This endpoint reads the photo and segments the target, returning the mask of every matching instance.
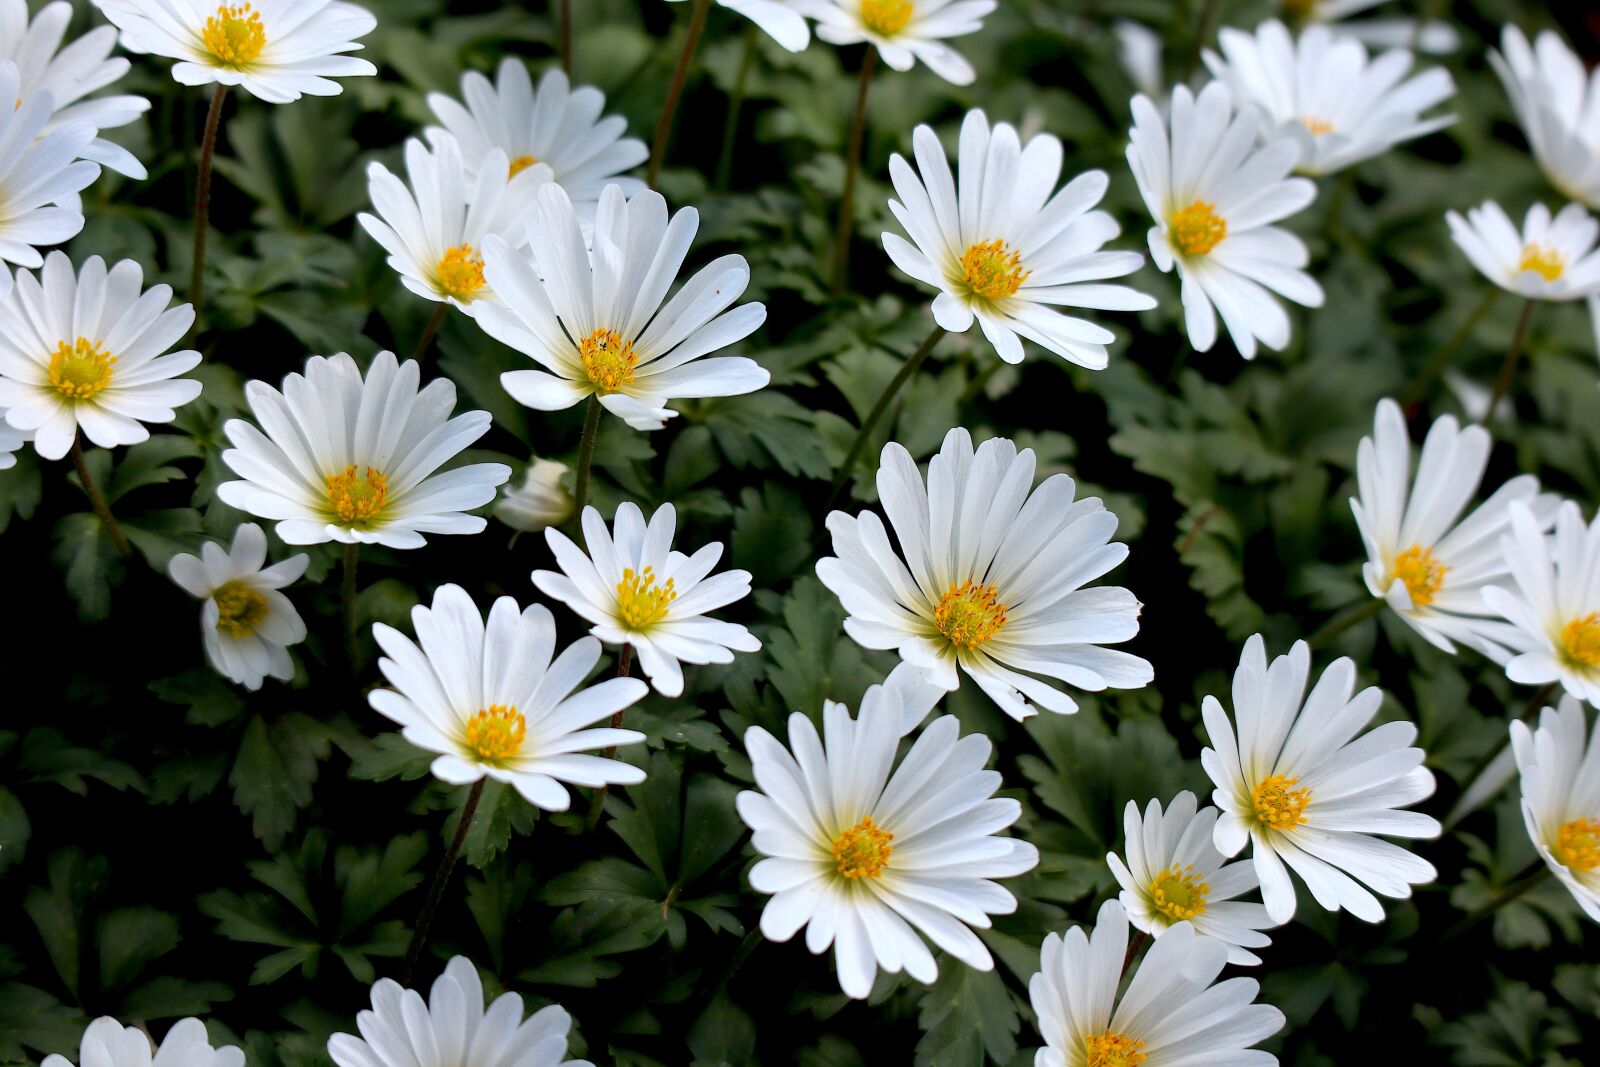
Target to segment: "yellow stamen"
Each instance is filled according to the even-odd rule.
[[[216,628],[236,638],[251,636],[270,613],[265,595],[243,581],[231,580],[218,587],[212,594],[212,598],[217,604],[219,615]]]
[[[513,177],[529,167],[535,165],[538,161],[533,155],[523,155],[511,160],[509,168],[509,176]]]
[[[1311,800],[1311,790],[1307,788],[1291,789],[1298,782],[1298,778],[1287,778],[1281,775],[1272,775],[1261,782],[1254,791],[1253,800],[1256,818],[1260,822],[1276,830],[1287,831],[1305,823],[1304,812]]]
[[[1307,116],[1301,119],[1302,124],[1314,136],[1321,136],[1333,131],[1334,127],[1333,123],[1324,119]]]
[[[215,15],[207,18],[201,35],[204,46],[220,64],[239,71],[259,57],[265,46],[266,39],[260,16],[248,2],[238,6],[220,5]]]
[[[673,578],[658,587],[652,567],[646,567],[641,574],[629,567],[623,571],[623,580],[616,585],[619,615],[630,629],[642,630],[662,620],[667,616],[670,605],[677,595]]]
[[[958,586],[951,582],[934,611],[935,626],[956,648],[971,651],[992,638],[1003,629],[1007,621],[1006,606],[997,601],[998,589],[996,585],[980,585],[968,580]]]
[[[617,331],[599,327],[579,343],[580,358],[591,383],[602,393],[614,393],[633,382],[638,359],[632,343],[623,339]]]
[[[1121,1034],[1108,1030],[1104,1033],[1088,1037],[1085,1044],[1086,1067],[1137,1067],[1147,1059],[1146,1054],[1142,1052],[1144,1042],[1129,1035]]]
[[[464,734],[465,747],[481,762],[493,765],[502,765],[520,754],[526,738],[526,722],[524,716],[513,706],[494,705],[479,711],[468,720]]]
[[[346,526],[369,523],[380,514],[387,502],[388,488],[386,475],[371,467],[365,468],[364,474],[358,474],[356,466],[351,465],[341,472],[326,476],[328,501],[331,510]]]
[[[449,248],[436,266],[437,285],[443,293],[464,303],[473,301],[486,286],[483,259],[473,247],[469,244]]]
[[[832,850],[839,873],[848,879],[879,878],[894,851],[891,844],[894,834],[877,827],[872,818],[868,815],[855,826],[840,833],[832,842]]]
[[[1187,206],[1174,212],[1169,220],[1169,236],[1171,242],[1182,255],[1191,256],[1209,253],[1228,235],[1227,223],[1216,211],[1213,205],[1203,200],[1197,200]]]
[[[880,36],[891,37],[905,29],[915,12],[915,4],[910,0],[860,0],[860,17],[864,26],[872,32]]]
[[[1563,628],[1561,636],[1565,658],[1574,664],[1586,667],[1600,666],[1600,613],[1590,611],[1588,615],[1571,620]]]
[[[1010,248],[1004,240],[996,239],[990,242],[974,244],[965,251],[961,259],[964,281],[974,295],[992,301],[1012,297],[1032,273],[1021,268],[1020,252]]]
[[[1191,920],[1205,912],[1210,888],[1194,870],[1192,864],[1181,867],[1175,864],[1157,875],[1149,885],[1148,890],[1153,906],[1159,911],[1175,921]]]
[[[1562,825],[1558,831],[1557,840],[1550,846],[1554,857],[1571,871],[1588,872],[1600,867],[1600,821],[1588,818],[1581,818]]]
[[[1526,245],[1523,249],[1517,269],[1519,273],[1530,271],[1537,273],[1548,282],[1554,282],[1563,275],[1566,264],[1566,256],[1554,248],[1535,242]]]
[[[1432,604],[1441,590],[1450,567],[1437,559],[1430,548],[1416,543],[1397,555],[1394,566],[1395,576],[1405,584],[1411,601],[1415,606],[1424,607]]]
[[[103,345],[80,336],[73,342],[60,341],[50,360],[48,371],[50,382],[63,396],[75,400],[86,399],[99,393],[111,383],[117,358],[110,355]]]

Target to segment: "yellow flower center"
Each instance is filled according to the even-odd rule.
[[[437,284],[443,293],[464,303],[471,302],[486,286],[483,258],[470,244],[449,248],[436,266]]]
[[[1213,205],[1203,200],[1197,200],[1187,206],[1174,212],[1169,219],[1169,237],[1171,242],[1181,254],[1189,256],[1206,254],[1213,250],[1227,235],[1228,229],[1226,221],[1217,213]]]
[[[238,6],[220,5],[215,15],[207,18],[202,33],[203,45],[221,65],[242,69],[259,57],[266,43],[266,39],[260,16],[248,2]]]
[[[523,155],[511,160],[509,167],[509,177],[513,177],[529,167],[534,165],[538,162],[537,158],[531,155]]]
[[[492,705],[488,708],[479,711],[467,721],[464,736],[465,746],[483,763],[500,766],[521,753],[526,737],[526,722],[524,716],[513,706]]]
[[[958,586],[951,582],[934,611],[935,626],[957,648],[967,651],[973,650],[999,633],[1007,623],[1006,607],[997,600],[998,588],[994,584],[978,585],[969,579]]]
[[[1305,116],[1300,121],[1313,136],[1321,136],[1333,131],[1334,127],[1333,123],[1327,120],[1315,117]]]
[[[1554,282],[1562,276],[1566,265],[1566,257],[1558,250],[1533,241],[1523,248],[1517,269],[1519,273],[1530,271],[1537,273],[1548,282]]]
[[[910,0],[861,0],[860,15],[863,25],[872,32],[881,36],[894,36],[906,28],[915,11],[915,4]]]
[[[1600,666],[1600,613],[1590,611],[1589,615],[1574,619],[1566,624],[1562,631],[1561,638],[1565,657],[1574,664],[1589,667]]]
[[[1000,238],[989,242],[971,245],[964,253],[961,259],[964,281],[974,295],[992,301],[1003,299],[1014,295],[1032,272],[1021,268],[1020,253]]]
[[[1588,818],[1581,818],[1562,825],[1559,829],[1556,840],[1551,846],[1552,852],[1557,860],[1572,871],[1586,872],[1600,868],[1600,821]]]
[[[614,393],[633,382],[638,359],[632,343],[623,339],[617,331],[599,327],[579,343],[580,358],[591,383],[602,393]]]
[[[1159,911],[1175,921],[1191,920],[1205,912],[1210,887],[1193,869],[1192,864],[1180,867],[1175,864],[1157,875],[1150,884],[1148,890],[1153,906]]]
[[[1298,782],[1298,778],[1287,778],[1281,775],[1272,775],[1261,782],[1254,791],[1253,800],[1256,817],[1258,821],[1276,830],[1287,831],[1305,822],[1304,812],[1310,801],[1311,793],[1310,788],[1290,788]]]
[[[260,591],[239,580],[225,582],[212,593],[212,599],[216,602],[219,613],[217,628],[236,638],[251,636],[266,618],[269,612],[267,600]]]
[[[629,567],[623,571],[623,580],[616,585],[619,615],[630,629],[642,630],[667,617],[670,605],[677,595],[673,578],[658,587],[652,567],[646,567],[641,574]]]
[[[102,345],[80,336],[72,343],[60,342],[50,360],[48,372],[51,384],[64,396],[70,399],[86,399],[99,393],[109,385],[113,376],[113,366],[117,361]]]
[[[1087,1067],[1137,1067],[1146,1060],[1146,1054],[1142,1052],[1144,1042],[1136,1038],[1108,1030],[1104,1033],[1088,1037],[1085,1044]]]
[[[380,514],[387,502],[388,488],[386,475],[370,466],[361,474],[354,465],[345,468],[342,472],[328,475],[326,479],[329,507],[346,526],[367,523]]]
[[[894,834],[877,827],[869,815],[855,826],[840,833],[832,842],[832,851],[840,874],[847,879],[876,878],[880,877],[892,854],[892,841]]]
[[[1431,549],[1418,544],[1414,544],[1397,556],[1394,564],[1395,576],[1405,584],[1412,603],[1420,608],[1432,604],[1443,586],[1445,578],[1450,568],[1435,557]]]

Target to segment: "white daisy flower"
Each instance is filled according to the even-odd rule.
[[[463,513],[488,503],[510,475],[510,467],[496,463],[471,464],[437,474],[439,468],[483,435],[491,425],[489,413],[477,410],[450,419],[457,398],[454,384],[438,378],[419,391],[420,369],[414,360],[398,364],[392,352],[378,352],[365,378],[350,355],[311,356],[304,372],[287,374],[280,390],[258,380],[247,383],[244,395],[262,428],[236,418],[223,427],[233,446],[221,458],[242,480],[223,483],[216,492],[225,503],[276,523],[276,534],[287,544],[375,543],[399,550],[425,545],[423,534],[476,534],[486,527],[486,519]]]
[[[519,531],[532,532],[564,524],[571,516],[575,503],[571,494],[561,482],[568,469],[564,464],[547,459],[535,458],[530,464],[521,485],[507,485],[493,509],[493,514],[502,522]]]
[[[904,711],[895,691],[875,685],[866,692],[858,718],[840,703],[824,704],[822,736],[803,713],[789,716],[788,748],[759,726],[747,730],[745,744],[758,790],[742,791],[735,800],[740,816],[753,832],[752,845],[763,857],[748,873],[752,888],[773,895],[762,910],[761,931],[770,941],[787,941],[804,925],[808,950],[818,955],[832,945],[841,989],[853,999],[869,995],[878,969],[933,983],[938,967],[923,938],[976,970],[993,970],[991,954],[969,927],[989,928],[991,914],[1010,914],[1017,899],[993,880],[1022,874],[1038,865],[1038,850],[1030,843],[996,834],[1016,821],[1021,809],[1017,800],[992,796],[1002,783],[1000,773],[985,769],[992,747],[982,735],[961,736],[954,716],[940,716],[921,732],[897,765]]]
[[[1512,747],[1520,776],[1522,809],[1527,831],[1541,857],[1591,919],[1600,923],[1600,731],[1589,733],[1581,703],[1567,695],[1558,709],[1545,707],[1537,730],[1531,730],[1521,720],[1510,725]]]
[[[119,127],[137,120],[150,106],[150,101],[137,95],[89,96],[126,75],[131,63],[124,57],[110,57],[118,32],[110,26],[96,27],[61,49],[61,44],[74,10],[66,0],[51,0],[30,21],[27,0],[0,0],[0,59],[16,62],[21,82],[19,96],[26,96],[40,89],[49,90],[54,110],[43,131],[47,134],[71,122],[87,122],[99,131]],[[80,155],[129,177],[147,178],[146,168],[127,149],[97,136]]]
[[[1195,794],[1183,790],[1164,813],[1159,800],[1150,799],[1142,818],[1137,803],[1129,800],[1124,813],[1126,863],[1114,853],[1107,853],[1107,862],[1121,889],[1119,898],[1131,923],[1142,932],[1158,938],[1181,922],[1226,945],[1228,962],[1238,965],[1258,965],[1262,960],[1248,949],[1268,946],[1271,939],[1258,931],[1273,925],[1262,904],[1233,899],[1259,886],[1253,867],[1245,862],[1226,863],[1212,840],[1218,811],[1210,805],[1198,811]]]
[[[996,0],[788,0],[789,6],[817,22],[816,35],[821,40],[834,45],[871,44],[889,67],[897,71],[908,71],[918,59],[940,77],[955,85],[971,85],[977,72],[965,58],[942,41],[980,31],[983,19],[996,9]]]
[[[485,1008],[483,986],[474,965],[465,956],[455,956],[432,985],[428,999],[388,978],[378,980],[371,988],[371,1009],[358,1012],[356,1023],[360,1036],[337,1032],[328,1039],[328,1053],[337,1067],[414,1067],[418,1064],[470,1064],[474,1067],[594,1067],[588,1060],[566,1060],[572,1017],[557,1004],[550,1004],[525,1019],[521,995],[506,991]]]
[[[44,262],[37,248],[64,242],[81,231],[85,222],[78,193],[100,176],[100,165],[84,158],[97,134],[96,127],[85,121],[66,122],[45,133],[53,118],[54,97],[47,88],[24,95],[17,64],[0,59],[0,99],[19,101],[10,112],[0,106],[0,299],[6,296],[14,286],[10,265],[38,269]]]
[[[487,333],[530,357],[544,369],[509,371],[500,377],[508,394],[535,410],[562,410],[592,395],[635,430],[656,430],[677,413],[665,406],[670,400],[737,395],[757,391],[770,381],[770,373],[746,356],[701,357],[745,338],[765,322],[765,305],[751,302],[729,310],[749,282],[749,266],[740,255],[722,256],[697,272],[662,306],[698,229],[698,213],[691,206],[668,218],[667,202],[657,193],[645,190],[627,201],[620,186],[607,186],[598,205],[591,254],[588,250],[570,197],[554,183],[539,189],[531,261],[509,241],[492,237],[485,245],[485,275],[502,300],[479,311],[477,322]]]
[[[302,577],[310,560],[306,554],[297,554],[266,568],[268,538],[257,524],[245,523],[236,528],[230,549],[209,541],[202,546],[200,555],[178,554],[170,560],[168,572],[173,581],[190,594],[202,600],[201,632],[208,660],[220,674],[252,691],[260,689],[266,677],[289,681],[296,670],[286,647],[305,640],[306,626],[291,601],[279,591]]]
[[[512,249],[524,248],[528,234],[523,221],[532,209],[537,188],[550,181],[550,167],[540,163],[513,171],[502,148],[490,148],[481,160],[474,176],[469,176],[457,141],[441,131],[433,140],[433,151],[416,138],[407,141],[404,149],[409,186],[376,160],[368,165],[369,193],[377,214],[359,213],[358,222],[389,253],[388,262],[408,290],[429,300],[451,303],[471,315],[476,314],[484,302],[498,299],[485,277],[484,246],[492,234],[508,236]]]
[[[1545,537],[1546,524],[1524,505],[1512,505],[1510,531],[1499,540],[1514,585],[1487,587],[1482,595],[1489,606],[1514,626],[1508,644],[1518,654],[1505,665],[1508,679],[1522,685],[1560,684],[1567,693],[1600,708],[1600,517],[1586,526],[1577,504],[1567,500],[1557,508],[1554,537]]]
[[[1286,1018],[1276,1007],[1254,1003],[1260,984],[1246,977],[1215,981],[1228,960],[1227,945],[1197,933],[1189,922],[1176,923],[1151,945],[1121,997],[1117,997],[1129,946],[1129,924],[1122,905],[1113,899],[1101,904],[1092,933],[1078,926],[1062,936],[1051,932],[1042,942],[1040,969],[1029,981],[1030,1000],[1047,1046],[1036,1055],[1034,1067],[1198,1067],[1203,1064],[1233,1067],[1276,1067],[1277,1058],[1249,1047],[1281,1030]]]
[[[170,306],[172,287],[161,283],[144,291],[142,267],[132,260],[122,260],[109,270],[99,256],[90,257],[75,276],[69,257],[58,251],[49,254],[38,279],[29,271],[18,271],[15,288],[0,304],[0,406],[12,428],[34,432],[34,445],[41,458],[58,459],[68,454],[80,430],[95,444],[106,448],[143,442],[150,436],[145,424],[172,422],[178,408],[200,396],[201,382],[178,376],[194,368],[202,358],[196,350],[166,351],[185,336],[195,316],[190,304]]]
[[[1127,546],[1110,541],[1118,520],[1096,497],[1074,501],[1075,483],[1066,474],[1055,474],[1033,489],[1036,455],[1006,439],[991,439],[975,450],[966,429],[954,428],[929,464],[926,486],[908,450],[893,441],[883,449],[877,482],[882,504],[900,546],[897,552],[877,514],[833,512],[826,518],[836,555],[819,560],[816,573],[846,608],[845,632],[865,648],[894,650],[947,692],[957,689],[964,671],[1007,713],[1018,720],[1037,713],[1031,702],[1056,713],[1075,712],[1078,703],[1046,678],[1089,691],[1144,687],[1154,676],[1147,660],[1105,646],[1135,637],[1141,605],[1126,588],[1083,587],[1123,562]]]
[[[78,1067],[243,1067],[245,1058],[242,1050],[235,1046],[211,1047],[203,1021],[196,1018],[184,1018],[170,1028],[158,1047],[152,1053],[152,1039],[144,1029],[132,1026],[125,1027],[112,1017],[104,1016],[92,1021],[84,1031],[79,1048]],[[72,1061],[60,1054],[51,1054],[42,1060],[40,1067],[73,1067]]]
[[[1303,640],[1268,665],[1261,635],[1248,639],[1233,679],[1232,699],[1238,732],[1216,697],[1205,696],[1201,711],[1210,743],[1201,760],[1215,787],[1213,802],[1223,811],[1214,828],[1214,841],[1224,856],[1235,856],[1249,843],[1267,914],[1275,924],[1287,923],[1296,911],[1296,893],[1284,864],[1299,874],[1319,905],[1330,911],[1346,910],[1369,923],[1383,920],[1383,906],[1358,880],[1384,896],[1407,899],[1413,886],[1436,878],[1433,865],[1375,834],[1412,838],[1437,837],[1441,827],[1432,817],[1402,808],[1432,795],[1435,778],[1423,764],[1425,753],[1412,745],[1418,730],[1408,721],[1388,722],[1356,738],[1381,705],[1382,693],[1374,686],[1354,695],[1355,666],[1347,657],[1332,662],[1307,697],[1311,653]]]
[[[1163,36],[1141,22],[1121,18],[1111,26],[1118,43],[1117,61],[1137,91],[1165,106],[1167,92],[1163,53]]]
[[[1286,15],[1304,22],[1325,24],[1337,35],[1354,39],[1374,48],[1412,48],[1426,54],[1445,54],[1457,50],[1460,45],[1459,34],[1441,18],[1418,19],[1402,16],[1388,16],[1350,20],[1352,16],[1382,5],[1387,0],[1281,0]]]
[[[1490,50],[1489,59],[1500,79],[1534,155],[1550,183],[1568,197],[1600,210],[1600,75],[1589,73],[1583,60],[1552,30],[1541,31],[1532,46],[1518,26],[1504,26],[1500,51]]]
[[[238,86],[267,103],[288,103],[304,95],[327,96],[340,94],[342,86],[332,78],[376,75],[372,62],[342,54],[363,48],[358,40],[376,28],[376,18],[364,8],[341,0],[223,0],[213,8],[208,0],[95,0],[96,6],[121,32],[122,46],[130,51],[176,59],[171,73],[179,84]]]
[[[431,607],[419,605],[411,610],[416,642],[381,622],[372,628],[384,656],[378,664],[392,689],[373,689],[368,695],[371,707],[400,725],[407,742],[437,755],[431,773],[450,784],[468,784],[487,777],[513,786],[528,802],[548,811],[566,811],[571,801],[566,784],[594,787],[643,782],[642,769],[591,752],[644,741],[644,734],[629,730],[591,727],[639,701],[649,690],[638,678],[610,678],[580,689],[600,658],[601,644],[591,636],[580,639],[555,656],[555,623],[550,610],[536,603],[520,611],[510,596],[496,599],[486,622],[470,596],[457,585],[443,585],[436,590]]]
[[[797,12],[795,0],[716,0],[720,6],[735,12],[750,20],[787,50],[793,52],[803,51],[810,42],[810,31],[805,19]],[[682,0],[669,0],[669,2],[682,2]]]
[[[1532,475],[1513,477],[1467,516],[1461,517],[1480,486],[1492,444],[1489,432],[1478,426],[1461,427],[1453,416],[1441,416],[1430,428],[1412,481],[1409,437],[1401,409],[1387,398],[1377,406],[1373,436],[1361,439],[1357,456],[1358,497],[1349,501],[1369,557],[1362,571],[1370,594],[1386,601],[1395,613],[1429,643],[1454,655],[1457,641],[1503,663],[1511,656],[1506,647],[1512,631],[1483,600],[1483,589],[1507,578],[1511,570],[1500,548],[1500,537],[1510,529],[1510,504],[1521,501],[1537,509],[1544,530],[1554,521],[1557,497],[1539,494],[1539,481]]]
[[[1432,68],[1406,80],[1413,56],[1406,49],[1394,49],[1370,61],[1365,47],[1354,39],[1337,37],[1326,26],[1310,25],[1295,40],[1280,21],[1268,20],[1252,34],[1225,27],[1218,33],[1222,56],[1206,48],[1203,59],[1213,75],[1227,84],[1238,102],[1257,104],[1263,117],[1262,137],[1294,139],[1301,151],[1296,170],[1313,176],[1333,173],[1383,153],[1402,142],[1423,136],[1455,122],[1455,115],[1423,116],[1424,112],[1452,96],[1456,88],[1444,68]]]
[[[736,569],[707,577],[723,553],[721,543],[706,544],[690,557],[671,549],[676,521],[674,505],[664,504],[645,522],[641,510],[630,501],[620,505],[610,531],[595,507],[585,507],[581,520],[587,553],[552,526],[544,531],[560,571],[536,570],[530,576],[536,587],[592,623],[591,634],[608,644],[632,646],[642,669],[658,692],[671,698],[683,694],[682,664],[730,663],[734,652],[758,652],[761,642],[742,626],[710,618],[707,613],[746,597],[750,591],[750,573]]]
[[[1569,203],[1553,217],[1546,206],[1536,203],[1529,209],[1520,232],[1498,204],[1490,200],[1478,208],[1469,209],[1465,218],[1452,210],[1445,215],[1454,241],[1478,270],[1495,285],[1529,300],[1570,301],[1584,298],[1600,290],[1600,249],[1596,248],[1600,225],[1580,204]]]
[[[931,308],[938,325],[951,332],[966,332],[975,320],[1003,360],[1016,364],[1024,358],[1020,335],[1078,365],[1099,370],[1107,365],[1106,345],[1115,335],[1093,322],[1056,313],[1049,305],[1109,310],[1153,309],[1156,300],[1129,287],[1102,283],[1138,270],[1144,257],[1132,251],[1101,251],[1101,246],[1120,232],[1117,222],[1105,211],[1090,210],[1102,199],[1109,181],[1104,171],[1087,171],[1056,192],[1064,152],[1059,139],[1041,134],[1022,144],[1015,128],[1002,122],[991,129],[982,110],[972,110],[963,121],[959,149],[959,183],[953,179],[943,150],[930,127],[917,126],[913,140],[920,176],[898,153],[891,157],[890,172],[898,198],[888,205],[912,240],[888,232],[881,235],[886,253],[901,271],[940,291]]]

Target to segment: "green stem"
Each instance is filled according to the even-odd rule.
[[[585,820],[586,829],[593,829],[597,824],[601,816],[605,799],[608,793],[608,786],[603,784],[596,790]],[[619,654],[616,678],[628,678],[630,674],[633,652],[632,644],[624,644]],[[610,728],[614,730],[622,728],[624,721],[624,710],[617,710],[610,719]],[[609,759],[614,758],[617,746],[611,744],[603,752],[603,758]]]
[[[1505,905],[1521,897],[1541,884],[1551,875],[1551,868],[1541,859],[1531,869],[1491,898],[1488,903],[1470,912],[1445,932],[1434,945],[1435,950],[1447,944]]]
[[[1184,65],[1176,84],[1187,84],[1199,63],[1204,46],[1217,12],[1218,0],[1205,0],[1198,17],[1193,44],[1185,59]]]
[[[758,27],[752,21],[746,30],[741,61],[729,101],[724,124],[724,133],[712,187],[717,190],[725,190],[730,183],[740,115],[744,101],[748,79],[756,53]]]
[[[847,278],[850,244],[854,223],[855,189],[865,131],[869,91],[878,56],[877,47],[869,45],[863,57],[858,85],[856,105],[846,149],[844,180],[834,240],[830,282],[833,295],[843,293]]]
[[[647,170],[647,183],[652,189],[656,187],[676,113],[692,61],[708,17],[711,0],[694,0],[686,41],[678,59],[655,133]]]
[[[204,295],[204,279],[209,221],[210,190],[214,155],[223,103],[228,87],[218,82],[212,94],[201,147],[195,199],[195,229],[190,294],[190,303],[194,309],[198,323]]]
[[[573,67],[573,41],[572,8],[571,0],[560,0],[559,29],[560,53],[563,72],[571,79]]]
[[[1495,304],[1501,291],[1498,287],[1491,286],[1486,291],[1480,302],[1440,348],[1435,351],[1426,365],[1400,395],[1401,408],[1407,408],[1421,401],[1429,389],[1447,368],[1481,320],[1485,317]]]
[[[573,517],[581,529],[582,516],[588,497],[593,457],[598,427],[603,409],[597,395],[591,395],[586,408],[585,419],[581,435],[575,476]]]
[[[449,306],[448,302],[441,301],[431,316],[420,337],[411,359],[420,363],[431,347],[435,338],[439,331],[448,312]]]
[[[431,925],[460,854],[477,810],[486,779],[481,778],[473,784],[461,813],[460,822],[446,854],[436,872],[407,950],[399,982],[402,987],[409,987],[418,961],[428,939]]]
[[[90,474],[79,439],[75,435],[71,448],[70,454],[82,487],[90,502],[93,509],[112,541],[120,557],[127,560],[132,554],[132,547],[114,516],[107,501]]]
[[[1313,649],[1323,646],[1340,634],[1359,623],[1378,615],[1388,603],[1382,598],[1374,598],[1347,610],[1333,619],[1307,639],[1308,645]]]
[[[873,431],[897,393],[926,360],[945,332],[937,324],[925,340],[900,368],[882,392],[862,424],[834,480],[829,501],[830,507],[853,474],[856,465]]]
[[[360,655],[358,628],[357,601],[358,588],[357,577],[360,545],[354,541],[344,544],[341,589],[341,597],[347,658],[352,678],[357,674]]]
[[[1536,302],[1530,298],[1525,303],[1514,330],[1512,340],[1499,374],[1495,382],[1488,406],[1479,424],[1487,426],[1500,403],[1509,393],[1517,368]]]

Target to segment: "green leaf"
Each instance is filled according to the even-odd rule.
[[[946,957],[937,980],[919,1000],[918,1024],[925,1032],[916,1047],[914,1062],[920,1067],[983,1067],[986,1055],[998,1062],[1005,1062],[1016,1052],[1020,1018],[1000,976],[995,971],[977,971]]]
[[[235,805],[245,814],[252,817],[252,830],[270,850],[276,850],[294,825],[298,811],[310,802],[320,760],[327,758],[330,751],[329,735],[313,720],[296,712],[270,721],[260,715],[252,716],[241,737],[238,753],[228,779]]]

